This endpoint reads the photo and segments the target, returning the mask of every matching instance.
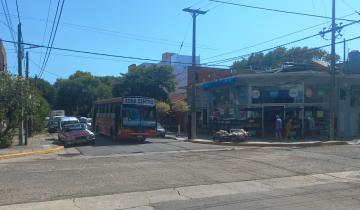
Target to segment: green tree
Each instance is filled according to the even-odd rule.
[[[44,127],[44,122],[45,118],[49,115],[50,111],[50,107],[47,101],[42,95],[34,93],[33,102],[37,105],[32,113],[32,131],[37,133],[43,131]]]
[[[11,145],[13,137],[21,119],[23,119],[25,114],[32,114],[35,110],[38,105],[32,100],[33,93],[30,86],[28,82],[23,79],[10,75],[4,74],[0,74],[0,147],[5,147]]]
[[[145,68],[139,67],[134,70],[129,72],[125,74],[121,74],[120,81],[116,84],[114,86],[112,91],[114,96],[142,96],[151,97],[161,101],[169,101],[169,94],[175,90],[175,79],[173,75],[173,69],[169,66],[151,66],[153,67]]]
[[[58,79],[55,84],[57,94],[56,107],[58,109],[64,109],[67,115],[73,115],[90,116],[93,102],[98,99],[107,98],[111,98],[111,87],[102,83],[99,79],[93,76],[88,72],[77,71],[67,79]]]
[[[184,116],[185,114],[188,110],[189,109],[187,103],[185,101],[181,100],[172,104],[171,110],[175,113],[176,119],[178,126],[178,135],[180,135],[181,129],[181,125],[183,122]]]
[[[170,110],[170,106],[169,104],[165,102],[160,101],[156,103],[156,110],[158,118],[160,121],[161,122],[163,121],[164,117],[168,114]]]
[[[288,49],[280,47],[272,51],[267,52],[266,54],[262,53],[255,53],[251,55],[246,59],[241,60],[233,62],[232,68],[236,70],[246,69],[263,70],[271,68],[277,68],[286,62],[305,63],[310,63],[313,59],[317,60],[330,61],[330,54],[325,51],[325,50],[313,48],[303,47],[295,47]],[[339,60],[340,56],[336,55],[336,59]]]
[[[47,81],[41,78],[29,78],[30,82],[39,92],[46,100],[50,105],[52,107],[54,107],[56,100],[56,91],[53,85],[52,85]]]

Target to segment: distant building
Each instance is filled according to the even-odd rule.
[[[181,96],[181,97],[177,99],[185,99],[186,97],[186,90],[188,78],[188,67],[192,66],[192,56],[186,55],[181,55],[175,53],[167,52],[166,52],[162,54],[162,58],[160,62],[158,63],[143,63],[137,66],[147,68],[154,66],[161,65],[168,65],[172,67],[174,71],[174,74],[176,82],[175,95],[177,96]],[[136,64],[133,64],[128,67],[129,72],[130,71],[136,68]],[[200,65],[200,56],[196,56],[196,65]]]
[[[0,72],[7,72],[7,64],[6,53],[5,48],[0,38]]]
[[[188,67],[192,66],[192,56],[175,54],[172,54],[169,59],[170,60],[163,60],[162,64],[167,64],[173,67],[175,78],[177,83],[175,93],[184,92],[186,92],[186,89],[188,77]],[[196,56],[196,65],[200,65],[200,56]],[[164,53],[163,55],[166,54],[170,54],[168,53]]]

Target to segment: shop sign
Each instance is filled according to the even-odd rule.
[[[234,84],[235,83],[237,78],[233,77],[231,78],[227,78],[219,80],[213,82],[209,82],[202,85],[202,88],[205,89],[209,89],[218,87],[226,85]]]
[[[155,106],[155,100],[153,98],[137,97],[124,97],[123,100],[123,104],[139,105],[148,106]]]
[[[252,98],[254,99],[258,99],[260,96],[260,91],[258,90],[252,90]]]

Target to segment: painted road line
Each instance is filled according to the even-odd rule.
[[[217,196],[235,195],[249,193],[258,193],[267,192],[280,189],[290,189],[303,187],[346,182],[351,183],[360,181],[360,176],[359,171],[348,171],[344,172],[308,175],[302,176],[297,176],[257,180],[226,183],[221,183],[206,185],[189,186],[148,191],[116,194],[87,197],[32,203],[17,204],[4,206],[0,206],[0,210],[26,210],[65,209],[113,209],[152,209],[151,205],[157,203],[172,201],[184,201],[192,199],[198,199],[209,198]]]
[[[0,155],[0,160],[5,159],[17,158],[22,157],[35,155],[48,154],[58,152],[65,149],[64,148],[63,146],[57,146],[59,147],[48,149],[36,150],[29,152],[12,153],[8,154],[4,154]]]

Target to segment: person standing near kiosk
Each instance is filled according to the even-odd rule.
[[[276,139],[278,140],[282,140],[282,134],[283,124],[282,120],[279,115],[276,115],[275,127],[275,131]]]

